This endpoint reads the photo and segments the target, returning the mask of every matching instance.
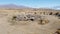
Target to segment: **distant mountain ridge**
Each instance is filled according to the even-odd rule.
[[[60,10],[60,6],[56,6],[51,8],[34,8],[21,5],[9,4],[5,4],[7,5],[0,5],[0,9],[38,9],[49,10],[49,9],[51,10],[55,9],[53,10]]]
[[[9,4],[5,5],[0,5],[0,8],[6,8],[17,9],[27,8],[31,8],[29,7],[28,7],[20,5],[20,6],[13,4]]]
[[[60,6],[57,6],[53,7],[53,9],[58,10],[60,10]]]

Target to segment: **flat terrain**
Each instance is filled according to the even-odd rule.
[[[46,19],[50,20],[49,21],[49,23],[43,25],[39,24],[38,25],[38,21],[34,21],[28,22],[26,23],[30,23],[26,25],[22,24],[11,25],[11,24],[8,20],[14,15],[19,14],[19,11],[18,13],[19,9],[18,11],[16,10],[0,10],[0,34],[54,34],[59,27],[60,29],[60,19],[58,19],[58,17],[51,15],[45,15]],[[21,21],[24,23],[26,21]],[[22,10],[22,12],[23,12],[23,11]],[[19,21],[19,23],[20,23],[20,22]]]

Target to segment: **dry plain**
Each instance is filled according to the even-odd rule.
[[[35,10],[35,9],[34,10],[33,9],[16,9],[15,10],[13,9],[13,10],[12,9],[10,10],[10,9],[0,9],[0,34],[55,34],[56,31],[57,31],[57,29],[60,29],[60,19],[59,19],[60,18],[54,15],[56,12],[59,12],[60,13],[60,11],[57,10],[48,10],[48,9],[43,10],[43,9],[40,10],[38,9],[38,10]],[[31,19],[32,21],[29,21],[27,20],[27,21],[22,20],[22,21],[17,21],[18,23],[15,23],[16,21],[13,23],[13,21],[10,22],[10,20],[12,19],[13,16],[20,15],[23,14],[24,16],[26,14],[38,15],[45,18],[45,19],[47,19],[47,22],[43,21],[43,23],[40,23],[40,21],[37,20],[36,18],[35,21],[34,21]],[[53,14],[52,15],[49,15],[51,11]],[[49,22],[47,23],[47,22]],[[55,12],[54,11],[55,11]],[[14,23],[15,23],[15,24]],[[46,24],[45,24],[46,23]]]

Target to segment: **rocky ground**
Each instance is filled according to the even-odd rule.
[[[0,13],[0,34],[55,34],[56,31],[58,31],[56,30],[60,28],[60,19],[58,19],[58,17],[51,15],[44,15],[47,20],[48,18],[49,22],[43,25],[39,24],[41,22],[39,21],[21,21],[14,25],[12,24],[11,26],[11,23],[9,21],[12,16],[12,14],[6,13],[8,14],[2,13]],[[24,23],[25,23],[25,24],[24,25]],[[29,24],[26,24],[27,23]]]

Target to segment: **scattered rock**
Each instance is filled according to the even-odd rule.
[[[56,34],[60,34],[60,29],[56,29],[58,30],[54,33]]]

